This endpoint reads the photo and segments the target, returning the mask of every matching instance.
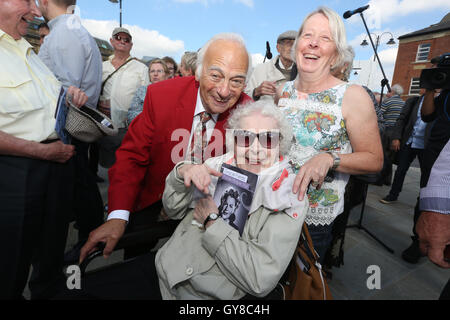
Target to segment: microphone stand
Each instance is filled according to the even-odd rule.
[[[359,230],[363,230],[375,240],[379,243],[388,251],[393,254],[394,250],[385,244],[366,228],[362,224],[368,188],[368,184],[376,182],[373,175],[354,175],[356,180],[363,184],[363,200],[359,220],[356,224],[346,226],[346,228],[358,228]],[[381,86],[380,107],[382,102],[383,96],[384,87],[387,86],[389,93],[391,90],[388,79],[387,79],[379,57],[368,28],[362,12],[360,14],[374,51],[383,75],[383,79],[381,81]]]
[[[360,15],[371,43],[373,49],[377,60],[383,75],[383,79],[381,81],[381,89],[380,100],[379,105],[381,106],[383,98],[384,89],[385,85],[390,93],[391,89],[391,88],[389,84],[389,81],[386,76],[384,70],[377,52],[377,50],[373,42],[370,32],[368,28],[362,12],[361,11]]]

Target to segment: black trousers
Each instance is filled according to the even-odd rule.
[[[2,255],[0,262],[0,299],[17,299],[21,297],[28,278],[31,263],[33,267],[32,277],[29,283],[32,298],[47,298],[57,278],[62,274],[63,258],[72,206],[73,196],[73,158],[64,164],[18,157],[0,156],[0,251]]]
[[[395,198],[397,198],[402,190],[404,180],[407,173],[409,169],[411,164],[416,157],[418,157],[422,173],[424,164],[423,157],[423,149],[417,149],[413,148],[409,145],[406,145],[400,149],[398,153],[398,164],[389,194]]]
[[[162,300],[158,278],[155,266],[155,257],[156,253],[151,252],[137,258],[126,261],[124,263],[108,267],[97,272],[88,273],[81,278],[81,290],[76,289],[70,290],[61,281],[61,292],[53,298],[56,300]]]
[[[98,227],[104,222],[103,201],[97,184],[95,178],[95,174],[90,170],[88,156],[89,144],[73,139],[72,142],[76,149],[76,155],[74,156],[75,166],[75,186],[74,195],[75,199],[74,208],[74,217],[78,226],[79,236],[79,240],[83,241],[87,239],[90,232]]]
[[[138,231],[144,229],[147,225],[156,223],[162,208],[162,201],[157,201],[155,203],[140,211],[131,213],[128,225],[125,232],[130,233]],[[157,241],[144,245],[137,246],[130,248],[126,248],[124,251],[124,258],[129,259],[147,253],[156,245]]]

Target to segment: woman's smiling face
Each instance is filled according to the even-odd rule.
[[[328,18],[322,14],[318,13],[311,16],[304,24],[302,32],[299,37],[296,49],[296,61],[300,72],[316,74],[320,74],[329,73],[332,65],[335,63],[337,56],[337,49],[331,33]]]
[[[240,130],[244,130],[252,134],[260,134],[259,138],[255,137],[248,146],[248,147],[241,145],[235,141],[234,150],[238,167],[254,173],[259,173],[260,171],[270,167],[278,161],[280,156],[279,143],[279,128],[276,120],[272,118],[256,113],[241,119],[240,124]],[[272,139],[270,149],[267,144],[269,138],[261,143],[259,140],[265,133],[273,133],[275,138]],[[241,137],[236,138],[240,139]]]

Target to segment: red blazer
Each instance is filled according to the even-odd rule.
[[[194,77],[182,77],[153,84],[148,87],[142,113],[131,123],[120,148],[116,151],[116,163],[110,168],[109,173],[108,207],[110,212],[118,209],[127,210],[133,212],[141,210],[161,199],[164,189],[166,177],[176,164],[173,160],[178,162],[184,154],[179,150],[186,149],[190,138],[183,139],[178,137],[172,142],[172,133],[177,129],[184,129],[186,133],[191,131],[197,99],[199,84]],[[215,129],[220,130],[225,138],[225,131],[224,126],[228,118],[230,111],[240,104],[245,103],[252,100],[243,92],[236,105],[219,116]],[[223,141],[220,154],[211,151],[211,156],[219,156],[225,152],[225,141]],[[208,147],[215,145],[212,138]],[[172,153],[179,156],[178,160],[173,158]]]

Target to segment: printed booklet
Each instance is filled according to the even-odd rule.
[[[241,236],[244,229],[245,224],[247,220],[258,179],[258,175],[242,169],[227,164],[223,164],[221,170],[222,175],[218,180],[213,198],[219,210],[219,215],[234,228],[238,230]]]

